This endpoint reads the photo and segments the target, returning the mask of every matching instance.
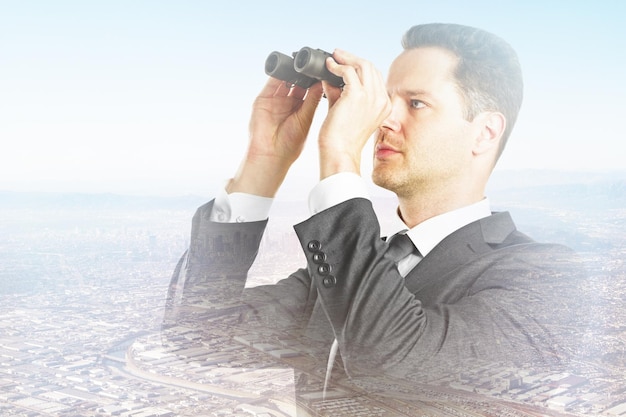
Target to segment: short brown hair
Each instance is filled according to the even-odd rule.
[[[507,121],[500,145],[499,156],[502,152],[515,123],[520,109],[523,97],[523,81],[521,67],[516,52],[506,41],[491,33],[481,29],[457,24],[437,23],[412,26],[403,36],[402,45],[404,49],[412,49],[422,47],[440,47],[453,53],[459,60],[454,73],[461,94],[466,104],[466,118],[471,120],[483,111],[497,111],[502,113]]]

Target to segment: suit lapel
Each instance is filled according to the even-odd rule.
[[[435,283],[439,286],[446,284],[440,281],[462,266],[493,250],[493,247],[503,243],[508,236],[517,229],[508,212],[494,213],[490,216],[471,223],[456,231],[441,241],[405,278],[405,286],[414,294],[419,292],[429,285]]]

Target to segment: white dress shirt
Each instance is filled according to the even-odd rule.
[[[403,277],[441,241],[450,234],[464,226],[491,214],[489,199],[485,198],[479,202],[431,218],[410,229],[406,232],[420,254],[411,254],[399,262],[398,268]],[[312,215],[353,198],[370,198],[365,182],[359,175],[352,173],[339,173],[320,181],[312,190],[309,196],[309,209]],[[264,220],[268,218],[273,199],[244,193],[234,193],[228,194],[223,189],[216,197],[210,219],[216,222],[247,222]],[[396,232],[408,229],[397,213],[394,225]]]
[[[414,253],[399,261],[398,266],[398,270],[403,277],[407,275],[417,264],[422,259],[444,239],[449,235],[464,226],[487,216],[491,215],[489,200],[485,198],[478,202],[428,219],[410,229],[406,232],[409,237],[418,251],[418,253]],[[407,227],[396,212],[396,230],[399,231]]]

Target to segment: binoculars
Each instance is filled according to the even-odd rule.
[[[275,51],[270,54],[266,60],[265,65],[265,71],[267,75],[281,80],[292,86],[296,85],[306,89],[315,83],[322,80],[329,82],[332,86],[341,87],[345,84],[342,78],[331,73],[326,66],[326,58],[333,55],[320,49],[313,49],[308,47],[304,47],[290,56]]]

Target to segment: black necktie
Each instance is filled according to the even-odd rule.
[[[415,251],[415,247],[410,239],[407,234],[403,233],[399,233],[392,236],[388,241],[388,248],[385,254],[392,259],[397,263],[404,258],[410,254]]]

